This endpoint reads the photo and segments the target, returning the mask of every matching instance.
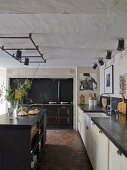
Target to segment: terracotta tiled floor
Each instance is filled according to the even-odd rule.
[[[89,159],[85,150],[83,146],[80,138],[78,134],[75,130],[48,130],[47,133],[47,140],[46,145],[45,152],[42,157],[41,160],[40,166],[40,170],[92,170],[92,168]]]

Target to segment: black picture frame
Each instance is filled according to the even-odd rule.
[[[114,72],[113,69],[113,65],[110,66],[106,68],[105,67],[104,74],[104,92],[109,94],[113,94],[114,92],[114,74],[113,76]]]

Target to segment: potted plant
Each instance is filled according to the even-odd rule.
[[[4,96],[8,103],[8,112],[9,118],[14,118],[16,117],[17,119],[18,113],[18,104],[21,103],[22,98],[27,96],[28,94],[28,89],[32,88],[31,87],[32,82],[29,80],[24,80],[26,81],[22,84],[20,83],[17,88],[18,89],[6,89],[5,88],[3,84],[2,87],[0,91],[5,94]],[[4,93],[4,88],[5,90],[5,91]]]

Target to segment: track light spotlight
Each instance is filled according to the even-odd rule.
[[[102,58],[100,58],[99,57],[98,62],[100,66],[104,65],[104,62]]]
[[[106,60],[107,59],[111,59],[112,51],[107,50]]]
[[[17,60],[21,60],[22,51],[18,50],[17,50],[16,54],[16,58]]]
[[[99,64],[95,63],[92,68],[95,69],[96,69],[98,65]]]
[[[124,39],[119,39],[118,44],[117,50],[119,51],[123,51],[124,49]]]
[[[25,57],[25,60],[24,65],[29,65],[29,58],[27,57]]]

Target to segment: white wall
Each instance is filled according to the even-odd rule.
[[[116,54],[113,58],[112,56],[112,60],[109,60],[106,64],[105,66],[100,67],[100,94],[104,93],[104,69],[111,65],[115,66],[114,67],[114,94],[111,94],[112,97],[116,97],[121,98],[121,94],[119,94],[119,77],[122,73],[122,75],[126,73],[127,73],[127,51],[121,51],[123,52],[118,52],[118,54]],[[127,95],[126,96],[127,98]]]
[[[1,89],[1,85],[3,82],[6,89],[6,69],[4,68],[0,68],[0,87]],[[5,114],[7,112],[6,108],[7,110],[6,106],[7,102],[6,104],[6,100],[3,100],[2,104],[1,102],[0,105],[0,115],[3,114]],[[2,98],[3,99],[4,99],[3,95]],[[1,99],[0,98],[0,100],[1,100]]]

